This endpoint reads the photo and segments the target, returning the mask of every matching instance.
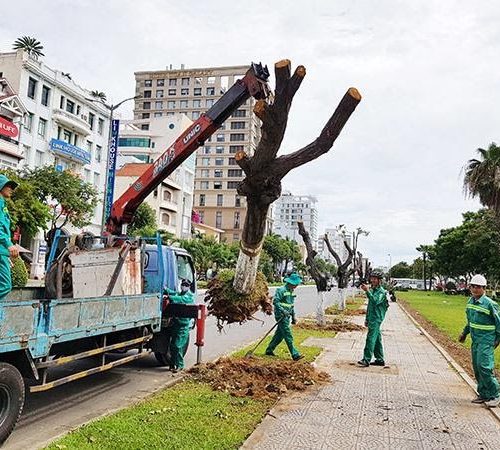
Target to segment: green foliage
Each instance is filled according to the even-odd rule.
[[[28,273],[25,265],[22,259],[19,257],[14,259],[13,258],[12,277],[12,283],[13,287],[22,287],[26,286],[28,279]]]
[[[42,53],[43,45],[35,38],[27,36],[23,36],[22,38],[17,38],[13,45],[13,50],[22,49],[30,55],[34,56],[36,59],[40,56],[44,56],[44,53]]]
[[[57,171],[53,166],[45,166],[25,171],[23,178],[30,182],[35,188],[39,200],[51,206],[51,230],[62,227],[69,223],[78,228],[84,227],[90,223],[96,206],[98,202],[98,193],[92,184],[83,181],[79,176],[74,174],[70,171]]]
[[[393,278],[412,278],[412,268],[406,262],[402,261],[398,263],[391,267],[390,272],[390,277]]]
[[[39,229],[47,229],[47,223],[50,218],[50,208],[40,199],[35,186],[29,181],[23,178],[12,170],[0,171],[0,173],[4,174],[10,179],[17,182],[19,186],[15,190],[11,199],[6,200],[11,220],[11,224],[12,230],[19,226],[23,234],[33,237]]]
[[[155,236],[158,228],[157,224],[156,213],[154,209],[149,205],[147,203],[143,202],[137,209],[132,222],[128,228],[127,233],[131,236],[143,236],[148,237]]]
[[[287,238],[283,238],[276,234],[266,235],[264,240],[263,247],[267,254],[270,258],[274,269],[275,277],[285,274],[292,268],[290,264],[292,262],[294,266],[301,261],[301,256],[298,244],[294,241]],[[283,270],[281,274],[278,273],[278,267],[283,264]]]
[[[315,263],[318,269],[321,273],[328,274],[328,276],[332,277],[337,273],[337,269],[336,265],[330,262],[325,260],[318,256],[316,256],[315,261]]]

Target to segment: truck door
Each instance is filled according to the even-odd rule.
[[[184,279],[188,279],[191,283],[191,289],[193,293],[196,293],[196,279],[194,266],[192,258],[189,254],[181,253],[176,252],[177,272],[177,283],[178,291],[180,291],[180,282]]]

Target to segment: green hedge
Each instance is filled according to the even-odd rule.
[[[13,260],[12,275],[12,281],[13,287],[22,287],[26,286],[28,279],[28,273],[25,264],[21,258],[16,258]]]

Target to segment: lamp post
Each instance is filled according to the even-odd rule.
[[[108,210],[111,208],[112,198],[108,201],[108,195],[110,191],[113,192],[114,186],[114,177],[109,176],[110,169],[114,171],[116,167],[110,167],[110,150],[112,145],[113,133],[113,123],[114,111],[127,101],[140,99],[142,97],[139,95],[127,98],[114,105],[107,104],[105,101],[106,96],[101,93],[97,93],[96,98],[86,98],[86,100],[102,104],[110,113],[108,133],[108,145],[106,161],[106,180],[104,188],[104,193],[101,228],[101,232],[104,232],[106,224]],[[110,183],[110,177],[112,181]]]
[[[390,253],[388,254],[389,260],[389,271],[388,269],[389,281],[390,281],[392,277],[391,278],[391,274],[392,262],[391,255]]]

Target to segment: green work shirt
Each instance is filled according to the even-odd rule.
[[[173,304],[194,304],[194,295],[191,290],[184,293],[177,293],[176,291],[166,288],[164,293],[168,294],[169,302]],[[177,318],[177,317],[173,320],[180,325],[189,326],[192,319],[188,318]]]
[[[5,199],[0,194],[0,255],[6,256],[10,255],[8,248],[12,246],[10,224],[10,218],[7,207]]]
[[[366,291],[366,295],[368,298],[368,303],[366,317],[366,321],[369,323],[380,323],[384,320],[386,312],[388,308],[388,303],[386,295],[386,291],[383,287],[379,286],[377,288]]]
[[[467,323],[463,331],[463,335],[471,334],[472,341],[476,343],[486,343],[493,344],[500,341],[500,318],[498,305],[486,296],[484,295],[477,300],[472,296],[466,304],[466,313]]]
[[[283,313],[288,314],[292,319],[295,317],[294,306],[296,295],[295,293],[287,288],[287,285],[281,287],[276,290],[273,302],[274,308],[274,312],[275,316],[278,320],[282,317]]]

